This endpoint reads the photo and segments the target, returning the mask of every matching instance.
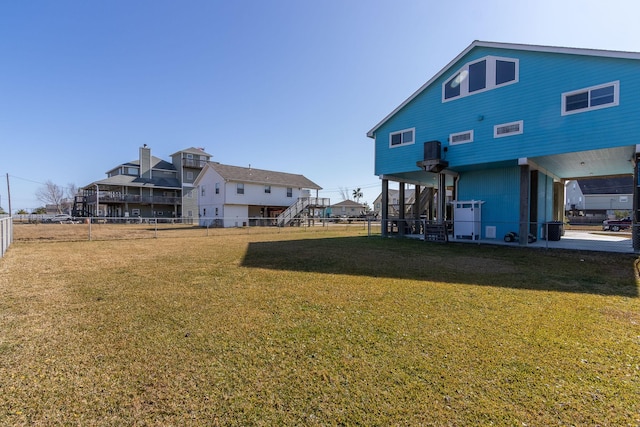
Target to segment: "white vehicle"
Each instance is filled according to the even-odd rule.
[[[65,214],[58,214],[53,217],[48,219],[47,222],[56,223],[69,223],[73,222],[73,218],[71,215]]]

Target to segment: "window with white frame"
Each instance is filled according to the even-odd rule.
[[[219,194],[220,190],[220,183],[215,183],[215,194]]]
[[[265,185],[264,188],[264,193],[269,194],[271,193],[271,186],[269,185]]]
[[[244,183],[237,183],[237,194],[244,194]]]
[[[449,139],[449,141],[450,145],[454,145],[468,143],[473,142],[474,136],[474,131],[472,130],[468,130],[470,131],[461,132],[450,134]]]
[[[494,126],[494,138],[497,138],[521,134],[523,133],[523,120],[514,122],[501,124]]]
[[[578,90],[562,93],[562,110],[561,115],[567,115],[589,111],[616,106],[619,105],[619,81],[616,81]]]
[[[389,133],[389,146],[393,148],[394,147],[412,144],[414,144],[415,128],[409,128],[411,129],[406,129],[399,131]]]
[[[519,60],[514,58],[506,58],[491,56],[487,56],[466,64],[442,85],[442,101],[444,102],[482,92],[518,82],[519,78]]]
[[[203,184],[200,188],[202,198],[203,197],[205,196],[205,187]]]
[[[293,193],[293,189],[291,188],[286,188],[286,197],[291,198]]]
[[[187,171],[186,176],[187,181],[193,181],[193,172],[191,171]]]

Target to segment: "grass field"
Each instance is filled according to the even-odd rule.
[[[0,425],[455,425],[545,426],[550,425],[640,425],[640,303],[636,257],[620,254],[565,252],[466,244],[439,244],[367,236],[362,228],[270,230],[255,231],[219,230],[209,236],[189,230],[175,230],[171,237],[113,240],[33,239],[34,227],[15,230],[15,242],[0,263]],[[69,227],[46,229],[72,234]]]

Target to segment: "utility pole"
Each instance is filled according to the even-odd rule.
[[[9,175],[7,172],[6,175],[7,186],[8,196],[8,204],[9,214],[10,218],[12,216],[11,201],[10,190]]]

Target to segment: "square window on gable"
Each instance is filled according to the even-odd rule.
[[[561,115],[566,115],[578,113],[605,108],[611,107],[619,105],[619,81],[613,82],[565,93],[562,94],[562,106]]]
[[[516,79],[516,64],[514,61],[496,60],[496,71],[495,84],[499,85],[513,81]]]
[[[469,81],[469,92],[474,92],[486,88],[487,84],[486,83],[486,59],[469,65],[469,73],[468,77]]]
[[[410,128],[412,129],[407,129],[400,131],[390,133],[389,144],[391,148],[399,146],[413,144],[414,140],[415,128]]]

